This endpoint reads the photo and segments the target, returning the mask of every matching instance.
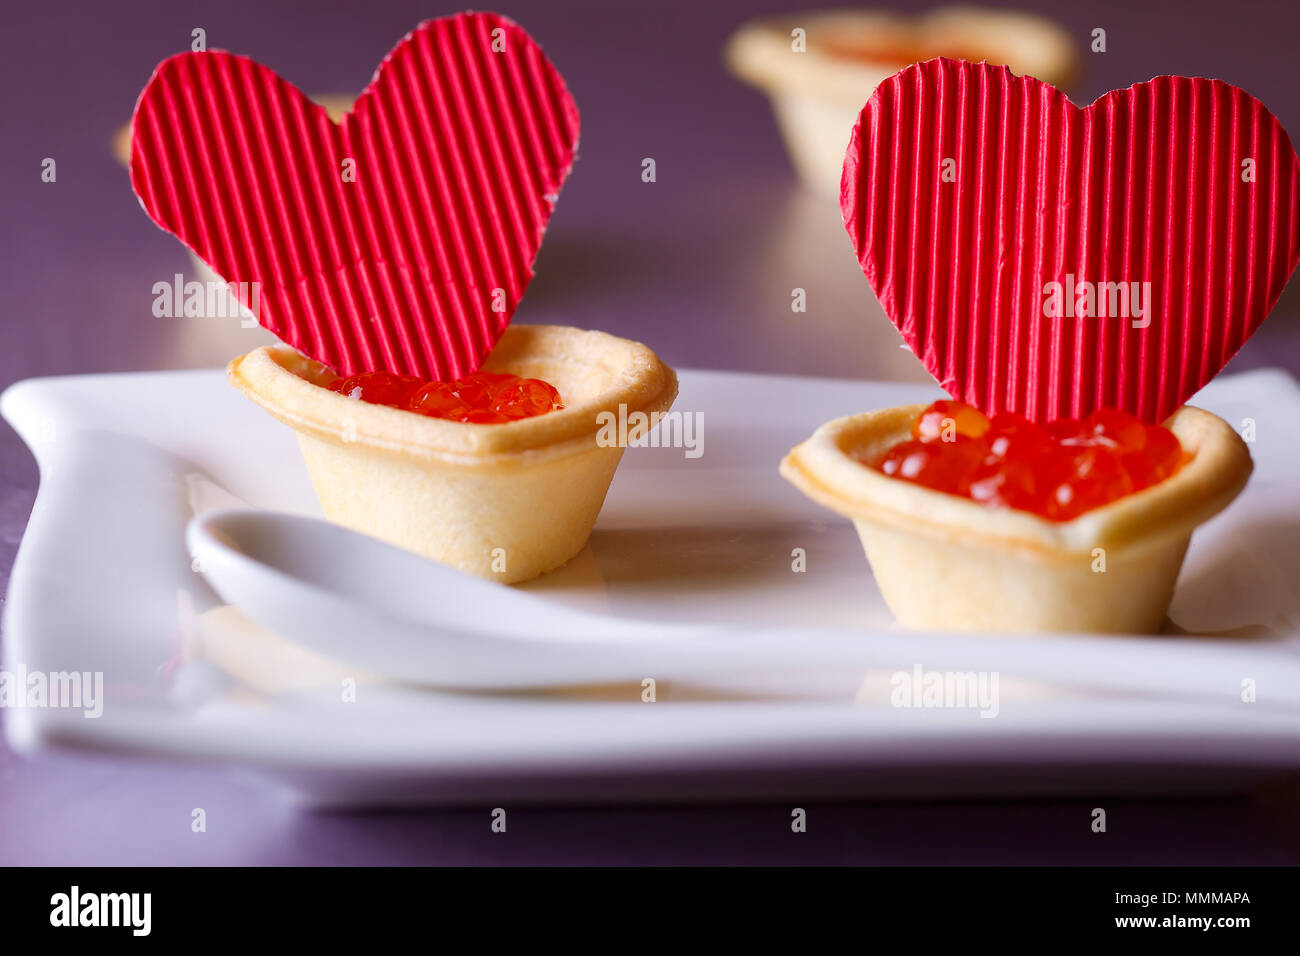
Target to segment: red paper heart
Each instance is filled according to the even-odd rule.
[[[218,51],[181,54],[162,62],[141,95],[133,119],[131,181],[147,213],[230,282],[260,282],[260,323],[291,345],[344,374],[380,369],[442,379],[467,375],[480,365],[507,325],[527,284],[551,209],[575,157],[579,126],[577,109],[559,74],[526,32],[508,19],[492,14],[466,14],[424,22],[394,48],[338,126],[291,84],[249,59]],[[355,181],[344,181],[347,160],[353,161]],[[240,297],[250,306],[251,286]]]
[[[1161,421],[1218,372],[1270,312],[1300,257],[1300,161],[1279,122],[1253,97],[1220,81],[1166,76],[1107,94],[1080,111],[1059,91],[1031,77],[1015,77],[1008,69],[940,58],[909,67],[880,85],[860,115],[844,163],[840,206],[858,258],[883,307],[914,352],[949,393],[990,413],[1011,409],[1037,421],[1085,414],[1097,407],[1121,407],[1148,421]],[[1084,283],[1103,292],[1105,318],[1066,314],[1068,276],[1074,280],[1073,303],[1088,307]],[[1145,318],[1135,316],[1145,281],[1152,284]],[[1119,287],[1105,283],[1128,283],[1125,291],[1138,293],[1126,311]],[[1253,160],[1254,182],[1243,181],[1245,159]]]

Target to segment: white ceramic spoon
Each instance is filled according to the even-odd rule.
[[[444,688],[508,690],[656,679],[701,680],[745,672],[808,669],[909,671],[919,663],[928,671],[989,671],[1076,688],[1133,694],[1187,696],[1232,706],[1300,707],[1300,658],[1280,644],[1202,639],[1103,636],[1018,638],[800,628],[750,628],[663,624],[576,611],[530,593],[468,575],[323,520],[283,513],[231,509],[199,515],[187,527],[187,544],[201,572],[222,599],[283,637],[326,656],[383,677]],[[1242,679],[1256,681],[1258,703],[1241,703]]]

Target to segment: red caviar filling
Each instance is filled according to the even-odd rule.
[[[501,424],[535,416],[564,408],[559,392],[546,381],[503,373],[478,372],[452,382],[426,381],[414,376],[375,371],[337,379],[326,387],[350,398],[393,407],[447,420],[479,424]]]
[[[1062,419],[1039,426],[1014,413],[999,413],[991,419],[972,406],[952,401],[937,401],[925,409],[913,424],[912,437],[893,446],[876,461],[859,460],[887,475],[993,507],[1007,507],[1027,511],[1053,521],[1068,521],[1083,513],[1153,485],[1174,474],[1188,457],[1171,431],[1161,426],[1147,425],[1122,410],[1098,409],[1082,420]]]
[[[821,39],[821,48],[831,55],[845,59],[860,60],[872,63],[899,64],[903,65],[921,62],[939,56],[976,62],[987,61],[992,65],[1001,65],[997,57],[973,48],[962,49],[950,44],[917,43],[911,44],[905,42],[887,43],[873,37],[855,37],[846,39],[826,38]]]

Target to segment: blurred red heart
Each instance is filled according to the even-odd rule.
[[[337,125],[295,87],[249,59],[218,51],[181,54],[162,62],[141,95],[133,119],[131,181],[147,213],[230,282],[259,283],[259,322],[286,342],[345,375],[376,369],[443,379],[467,375],[479,366],[506,327],[529,281],[551,208],[574,160],[579,130],[578,111],[558,72],[523,28],[495,14],[464,14],[423,23],[393,48],[351,110]],[[250,306],[251,286],[240,298]]]
[[[1269,313],[1300,258],[1300,161],[1277,119],[1244,91],[1216,80],[1164,76],[1104,96],[1081,110],[1058,90],[1008,69],[940,58],[909,67],[880,85],[860,115],[844,163],[840,206],[860,263],[889,318],[948,393],[991,414],[1008,409],[1040,421],[1118,406],[1150,422],[1161,421],[1222,369]]]

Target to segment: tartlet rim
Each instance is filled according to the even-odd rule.
[[[828,421],[782,459],[779,473],[812,499],[843,516],[956,543],[1036,555],[1042,559],[1077,560],[1097,548],[1120,549],[1154,546],[1184,535],[1226,507],[1243,489],[1254,467],[1249,450],[1238,434],[1222,418],[1185,404],[1164,422],[1191,457],[1174,475],[1157,484],[1087,512],[1068,522],[1054,522],[1029,512],[993,507],[887,476],[853,457],[851,449],[879,452],[910,435],[911,424],[927,405],[913,404],[860,413]]]
[[[588,364],[592,375],[602,371],[613,376],[613,384],[583,402],[541,415],[502,424],[471,424],[429,417],[413,412],[347,398],[320,385],[334,373],[286,345],[262,346],[231,361],[226,369],[229,381],[249,398],[296,431],[334,444],[363,446],[405,457],[475,465],[558,457],[590,449],[600,428],[597,415],[625,406],[627,414],[664,412],[678,395],[676,373],[643,344],[597,331],[550,325],[510,325],[483,366],[485,371],[509,371],[511,366],[532,357],[573,355],[573,365]],[[629,440],[646,429],[628,428]]]
[[[1002,60],[1015,59],[1012,69],[1017,75],[1031,75],[1057,88],[1070,85],[1078,71],[1078,55],[1066,30],[1054,19],[1027,11],[991,9],[950,4],[917,14],[881,9],[844,9],[759,17],[742,24],[727,41],[724,57],[731,72],[744,81],[772,94],[798,89],[828,97],[865,102],[863,89],[871,90],[881,79],[909,66],[889,59],[854,58],[820,50],[813,40],[814,29],[854,30],[870,35],[889,33],[895,42],[908,42],[921,33],[978,29],[994,40],[970,45],[987,46],[986,55]],[[790,30],[805,27],[809,35],[807,51],[792,57]]]

